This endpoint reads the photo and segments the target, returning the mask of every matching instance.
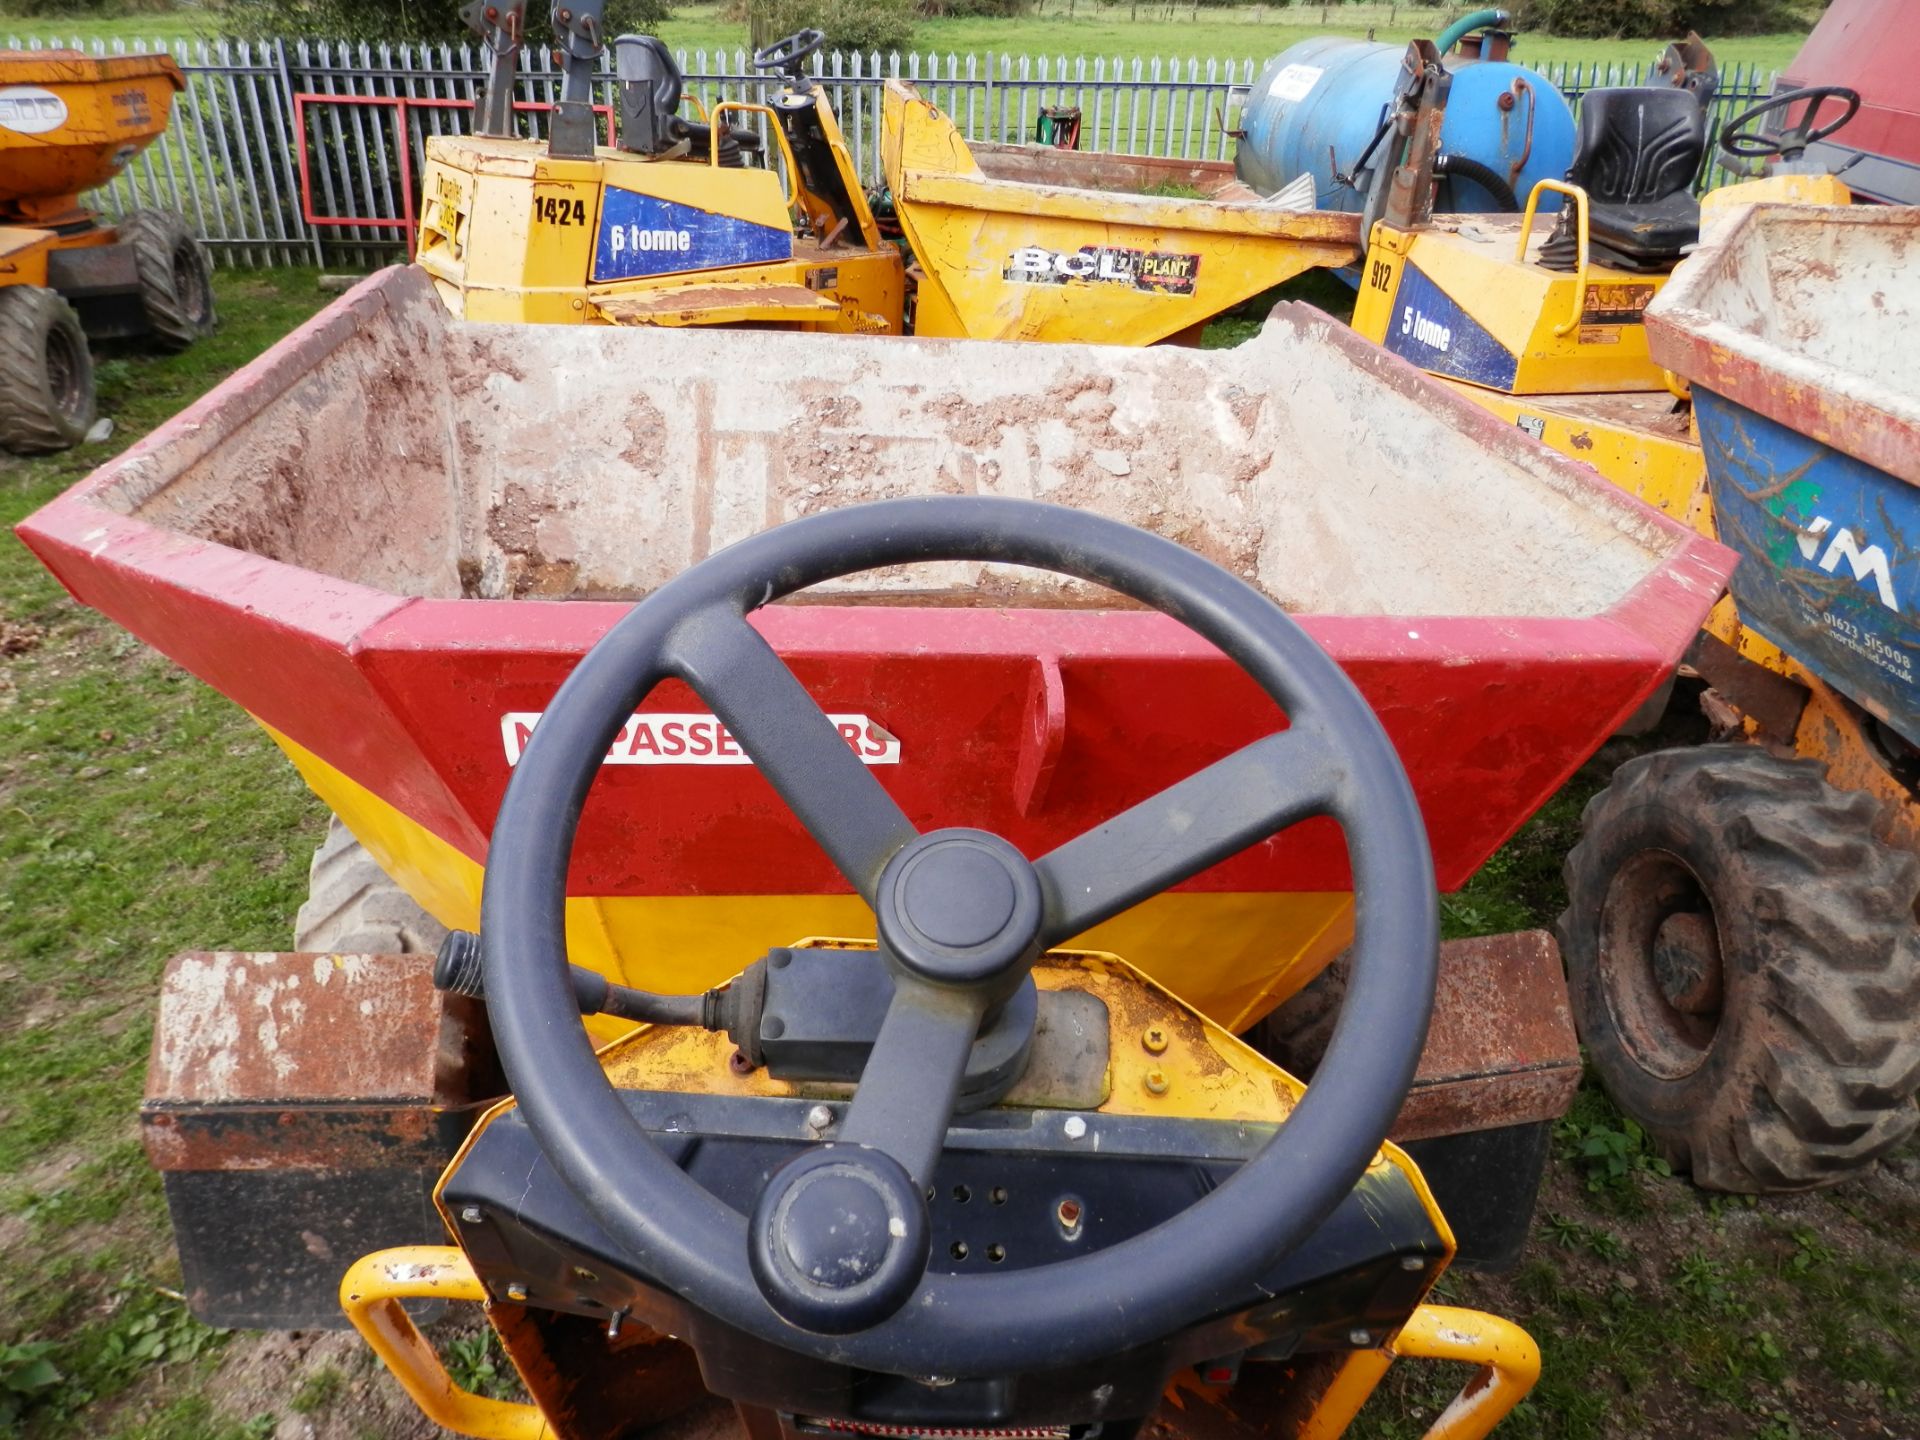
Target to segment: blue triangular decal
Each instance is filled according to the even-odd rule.
[[[792,258],[792,232],[608,186],[604,193],[593,279],[603,281],[785,260]]]
[[[1383,344],[1386,349],[1433,373],[1451,376],[1502,391],[1511,389],[1516,375],[1517,358],[1411,262],[1404,266]]]

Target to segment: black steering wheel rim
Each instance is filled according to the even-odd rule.
[[[1416,800],[1390,741],[1358,689],[1306,633],[1260,592],[1176,543],[1099,516],[1035,502],[983,497],[925,497],[826,511],[764,532],[713,555],[643,600],[595,645],[554,697],[516,767],[496,823],[483,887],[482,932],[489,1009],[502,1060],[528,1126],[549,1162],[646,1275],[729,1325],[804,1355],[894,1374],[991,1375],[1080,1363],[1161,1338],[1225,1305],[1257,1269],[1272,1264],[1313,1232],[1371,1163],[1410,1086],[1433,1004],[1438,926],[1432,865]],[[1067,1261],[989,1276],[923,1274],[897,1311],[856,1333],[827,1334],[783,1319],[754,1280],[747,1220],[696,1184],[646,1137],[609,1084],[580,1021],[567,970],[563,899],[576,826],[589,788],[619,727],[660,680],[687,672],[688,627],[745,625],[749,611],[813,584],[886,564],[965,560],[1031,565],[1110,587],[1165,612],[1221,648],[1288,712],[1289,727],[1198,773],[1204,778],[1252,756],[1280,781],[1278,755],[1309,766],[1325,807],[1345,831],[1357,903],[1349,996],[1313,1086],[1265,1147],[1217,1190],[1149,1232]],[[693,683],[769,775],[798,754],[767,751],[708,673]],[[849,849],[817,834],[845,875],[869,898],[888,857],[866,874]],[[1036,867],[1090,838],[1125,833],[1126,818],[1187,786],[1185,781],[1036,862]],[[1139,901],[1124,878],[1112,883],[1110,914]],[[778,788],[811,830],[810,798]],[[1254,842],[1241,837],[1186,875]]]
[[[754,68],[764,70],[783,70],[797,77],[803,62],[822,49],[826,39],[824,32],[816,28],[808,27],[774,42],[756,51],[752,61]]]
[[[1728,155],[1746,159],[1798,154],[1809,145],[1834,133],[1852,120],[1863,102],[1858,91],[1846,86],[1828,85],[1804,87],[1777,94],[1739,114],[1723,126],[1718,141],[1720,148]],[[1749,124],[1777,110],[1785,110],[1800,102],[1807,103],[1800,127],[1777,136],[1744,133]],[[1838,118],[1818,128],[1807,129],[1826,100],[1838,98],[1845,102],[1846,108]]]

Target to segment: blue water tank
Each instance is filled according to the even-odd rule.
[[[1358,212],[1364,204],[1364,177],[1357,186],[1336,179],[1337,174],[1350,175],[1384,120],[1400,75],[1407,46],[1319,36],[1294,45],[1263,68],[1246,101],[1236,161],[1238,177],[1261,194],[1271,194],[1302,174],[1312,174],[1321,209]],[[1521,206],[1537,179],[1564,177],[1573,157],[1576,121],[1565,97],[1542,75],[1506,61],[1448,57],[1445,62],[1452,78],[1441,135],[1442,152],[1481,162],[1509,182]],[[1435,207],[1442,212],[1483,213],[1506,209],[1505,201],[1478,183],[1453,175],[1442,184]],[[1557,196],[1543,196],[1541,210],[1557,209]],[[1369,163],[1379,163],[1384,143]]]

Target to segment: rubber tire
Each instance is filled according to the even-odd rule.
[[[131,248],[139,281],[139,289],[152,347],[165,352],[179,352],[214,329],[216,318],[211,269],[205,250],[180,215],[166,210],[138,210],[128,215],[117,227],[120,241]]]
[[[95,420],[95,387],[91,356],[77,312],[57,292],[37,285],[0,286],[0,447],[19,454],[43,454],[67,449],[83,440]],[[66,394],[56,394],[48,366],[49,345],[63,342],[78,383],[65,387]]]
[[[349,954],[434,954],[448,931],[389,877],[335,815],[330,817],[326,835],[310,865],[309,896],[300,908],[295,922],[294,949],[298,952]]]
[[[1249,1030],[1243,1038],[1259,1052],[1300,1080],[1310,1080],[1329,1044],[1347,990],[1348,958],[1345,950],[1333,958],[1311,981]]]
[[[1836,1183],[1898,1145],[1920,1121],[1913,1097],[1920,1080],[1920,944],[1913,905],[1920,888],[1920,859],[1875,841],[1876,802],[1867,794],[1834,789],[1816,761],[1780,759],[1752,745],[1722,745],[1663,751],[1627,762],[1585,809],[1582,838],[1564,864],[1569,903],[1557,926],[1578,1028],[1594,1067],[1617,1105],[1646,1129],[1667,1161],[1706,1188],[1739,1193],[1788,1192]],[[1624,1035],[1614,1008],[1637,967],[1620,953],[1600,954],[1604,905],[1624,906],[1632,892],[1613,889],[1624,867],[1669,866],[1675,858],[1691,873],[1707,903],[1721,963],[1718,1019],[1695,1070],[1679,1076],[1657,1073]],[[1660,995],[1649,973],[1638,994]]]

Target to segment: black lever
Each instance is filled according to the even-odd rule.
[[[603,976],[577,965],[569,966],[576,1000],[583,1015],[603,1014],[642,1023],[701,1027],[712,1030],[726,1028],[734,1003],[725,999],[729,992],[717,990],[698,995],[662,995],[613,984]],[[437,989],[486,1001],[480,937],[472,932],[450,931],[437,952],[432,981]]]

